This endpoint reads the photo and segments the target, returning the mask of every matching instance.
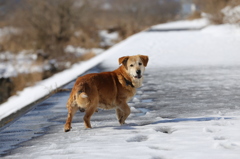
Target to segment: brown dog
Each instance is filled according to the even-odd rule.
[[[119,64],[123,64],[119,68],[111,72],[94,73],[83,76],[78,78],[73,88],[67,103],[68,115],[65,126],[64,128],[65,132],[70,131],[72,119],[77,110],[85,111],[84,122],[86,128],[91,128],[90,119],[94,112],[97,111],[97,108],[108,109],[115,109],[117,118],[120,124],[124,124],[126,120],[130,113],[130,109],[127,103],[136,93],[136,89],[142,85],[143,78],[142,77],[148,62],[148,56],[140,55],[134,56],[126,56],[119,58]]]

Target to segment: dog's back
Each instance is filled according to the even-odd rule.
[[[103,72],[101,73],[95,73],[86,75],[78,78],[74,86],[69,99],[68,104],[69,105],[73,105],[71,104],[75,102],[75,100],[78,107],[86,109],[86,105],[82,104],[84,100],[86,104],[87,100],[88,98],[88,102],[97,102],[99,103],[98,107],[105,109],[111,109],[115,106],[117,101],[116,102],[118,91],[117,86],[119,85],[118,81],[117,81],[115,73],[111,72]]]

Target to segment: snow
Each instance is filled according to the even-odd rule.
[[[36,159],[55,158],[61,159],[70,158],[72,159],[77,158],[114,158],[118,159],[125,158],[160,158],[193,159],[211,158],[225,159],[238,158],[240,154],[240,143],[239,145],[240,137],[239,133],[240,124],[239,119],[226,120],[220,119],[221,120],[203,122],[191,121],[178,123],[174,122],[170,123],[159,123],[142,126],[112,126],[106,127],[94,128],[90,130],[80,129],[74,129],[69,133],[64,133],[61,128],[56,128],[57,130],[53,133],[43,136],[40,141],[32,143],[33,145],[26,148],[23,153],[16,154],[5,158],[38,158]],[[84,125],[75,124],[76,127],[81,127]]]
[[[219,114],[213,114],[216,120],[203,121],[201,117],[191,118],[187,120],[179,119],[163,119],[160,117],[153,116],[153,112],[146,110],[141,110],[147,119],[155,121],[148,124],[143,124],[139,121],[137,116],[131,120],[131,123],[120,127],[115,121],[108,121],[106,124],[99,121],[94,122],[93,129],[84,129],[83,123],[74,123],[74,129],[68,133],[63,133],[63,127],[57,126],[51,128],[51,132],[35,140],[29,141],[29,146],[26,146],[15,153],[4,158],[63,158],[86,158],[90,159],[95,158],[148,158],[155,159],[162,158],[191,159],[210,159],[214,158],[223,159],[237,159],[240,155],[240,116],[236,116],[229,118],[225,118],[219,117]],[[39,83],[35,86],[24,89],[18,96],[11,97],[8,101],[0,106],[0,119],[5,117],[26,105],[47,94],[52,89],[65,84],[90,68],[102,62],[104,67],[113,68],[118,67],[117,60],[120,56],[142,54],[149,56],[149,64],[147,69],[152,69],[162,67],[175,67],[212,66],[240,65],[240,45],[239,28],[236,28],[231,25],[224,25],[222,26],[210,26],[198,31],[145,32],[141,32],[123,41],[101,54],[88,61],[77,64],[70,69],[57,74],[50,78]],[[189,22],[189,27],[187,21],[177,22],[173,22],[168,24],[158,25],[157,28],[196,27],[203,28],[203,20],[193,22]],[[140,109],[136,109],[133,105],[130,110],[134,113],[138,113]],[[138,98],[134,97],[133,102],[140,102]],[[233,34],[228,34],[229,30]],[[139,94],[143,92],[138,91]]]
[[[2,27],[4,28],[0,28],[0,38],[1,38],[10,34],[17,34],[21,31],[19,29],[12,27]]]
[[[240,65],[240,28],[234,25],[224,24],[226,25],[216,26],[213,25],[205,28],[199,31],[180,31],[162,32],[143,32],[136,34],[125,40],[121,47],[116,49],[114,48],[111,50],[114,55],[111,60],[107,59],[103,62],[106,67],[117,67],[117,58],[124,54],[124,55],[145,54],[150,56],[150,62],[148,67],[173,67],[186,66],[223,65]],[[160,25],[156,28],[166,28],[164,27],[174,28],[175,24],[181,28],[181,23],[185,29],[187,22],[185,21],[176,23],[172,22],[168,24],[163,24],[163,27]],[[196,28],[196,21],[190,21],[190,29],[194,24]],[[202,22],[203,21],[199,20],[200,24],[200,28],[202,28]]]
[[[239,38],[240,36],[240,31],[239,26],[235,25],[227,24],[222,24],[224,25],[214,26],[210,26],[202,30],[203,33],[213,35],[219,37],[224,37]]]
[[[36,58],[37,60],[37,55],[33,54],[32,54],[28,51],[25,50],[20,52],[16,55],[12,53],[8,52],[1,52],[0,57],[0,78],[7,78],[13,76],[15,76],[20,73],[39,72],[43,71],[42,70],[41,66],[35,64]]]
[[[112,32],[110,33],[106,30],[102,30],[100,31],[99,32],[99,36],[101,39],[101,43],[99,44],[103,47],[107,47],[111,46],[115,44],[119,37],[118,32]]]
[[[105,3],[101,5],[101,9],[106,10],[111,10],[112,8],[111,4],[110,4],[106,2],[107,3]]]
[[[163,24],[156,25],[151,27],[151,29],[188,29],[186,28],[193,29],[197,29],[205,27],[209,25],[211,23],[206,19],[197,19],[195,20],[189,21],[187,20],[183,21],[171,22]]]

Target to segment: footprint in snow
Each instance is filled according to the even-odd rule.
[[[238,144],[227,141],[225,142],[217,143],[215,146],[216,148],[221,147],[219,148],[230,149],[234,149],[239,147],[239,145]]]
[[[155,129],[156,132],[160,132],[168,134],[171,134],[175,131],[177,130],[170,127],[164,126],[161,127],[159,127],[155,128]]]
[[[154,146],[149,146],[149,148],[154,150],[158,150],[171,151],[169,150],[171,149],[162,147]]]
[[[216,136],[212,138],[215,140],[226,140],[226,138],[222,136]]]
[[[164,159],[166,157],[153,156],[155,157],[150,158],[153,159]]]
[[[143,135],[137,135],[135,136],[130,138],[125,141],[130,142],[142,142],[147,140],[149,138],[147,136]]]
[[[209,128],[205,127],[204,129],[203,127],[203,132],[210,133],[215,133],[221,131],[221,129]]]

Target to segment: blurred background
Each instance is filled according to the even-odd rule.
[[[51,76],[58,72],[71,67],[74,63],[87,60],[101,53],[116,43],[138,32],[145,30],[153,25],[179,20],[192,20],[200,18],[208,18],[212,24],[218,24],[229,23],[239,25],[240,21],[240,0],[0,0],[0,103],[5,102],[11,96],[16,94],[23,89]]]

